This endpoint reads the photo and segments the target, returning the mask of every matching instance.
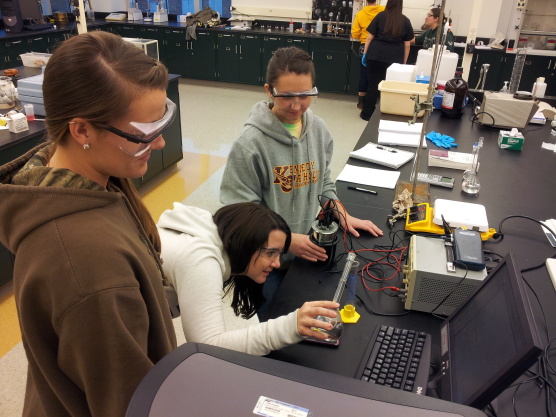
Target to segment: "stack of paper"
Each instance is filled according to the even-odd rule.
[[[394,189],[397,181],[401,173],[398,171],[391,171],[369,168],[358,167],[346,164],[336,180],[371,186]]]
[[[369,142],[369,143],[360,149],[350,153],[350,157],[374,163],[396,169],[398,168],[413,158],[414,154],[413,152],[393,148]]]
[[[473,161],[473,154],[443,150],[434,150],[430,149],[429,152],[428,162],[428,166],[450,168],[463,170],[472,169]]]
[[[380,120],[378,131],[379,131],[378,140],[378,144],[418,147],[423,123],[416,123],[411,125],[406,122],[398,122],[387,120]],[[427,146],[425,138],[424,137],[422,147],[426,148]]]

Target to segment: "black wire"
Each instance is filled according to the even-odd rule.
[[[408,314],[412,311],[407,311],[400,313],[382,313],[376,312],[368,307],[365,303],[361,298],[361,297],[356,294],[355,295],[355,296],[358,300],[361,306],[363,306],[368,313],[373,315],[384,316],[403,316]]]
[[[523,218],[537,223],[548,230],[552,235],[556,237],[556,233],[545,224],[538,220],[528,216],[522,215],[511,215],[507,216],[500,221],[498,231],[499,229],[499,234],[501,238],[499,241],[503,240],[504,234],[502,228],[503,223],[507,220],[513,218]],[[545,266],[545,261],[538,265],[531,267],[526,268],[521,270],[522,273],[539,268]],[[556,252],[550,257],[551,258],[556,258]]]

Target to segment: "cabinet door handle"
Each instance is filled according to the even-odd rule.
[[[476,59],[475,63],[477,64],[479,56],[477,55],[476,54]]]
[[[327,59],[331,60],[332,58],[333,60],[333,57],[329,55],[327,55]]]
[[[550,69],[552,61],[552,59],[550,59],[547,69]]]
[[[240,45],[240,54],[242,54],[242,45]]]

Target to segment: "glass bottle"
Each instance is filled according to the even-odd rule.
[[[476,195],[479,193],[480,188],[480,184],[478,176],[479,162],[478,163],[479,155],[479,150],[483,147],[484,138],[480,137],[479,141],[474,143],[473,148],[473,160],[471,169],[466,170],[463,174],[462,187],[462,191],[463,191],[469,194]]]
[[[452,79],[446,82],[442,100],[441,115],[445,117],[454,119],[457,118],[461,118],[466,102],[466,98],[468,90],[468,83],[462,79],[462,68],[458,67],[455,73],[455,78]]]

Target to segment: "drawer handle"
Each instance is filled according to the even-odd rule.
[[[333,57],[329,55],[327,55],[327,59],[331,60],[332,58],[333,60]]]
[[[531,61],[525,61],[525,63],[523,64],[527,65],[531,65]]]
[[[226,47],[227,52],[228,51],[232,49],[230,47]]]

